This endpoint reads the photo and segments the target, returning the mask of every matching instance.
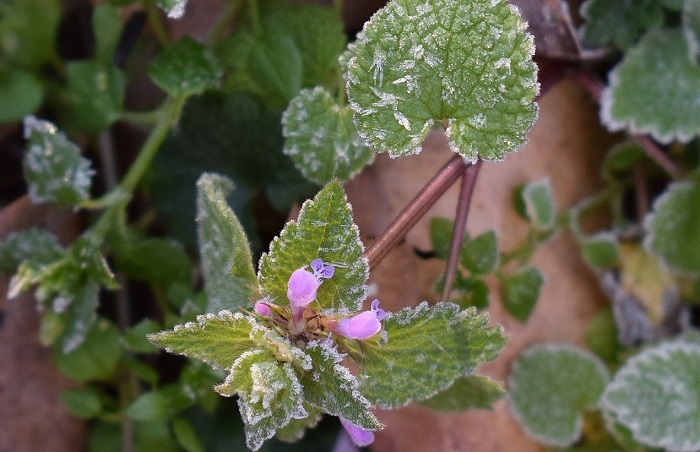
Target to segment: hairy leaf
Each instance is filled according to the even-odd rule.
[[[218,63],[208,48],[187,36],[179,40],[156,57],[152,62],[149,68],[149,75],[160,88],[172,95],[185,95],[200,94],[206,90],[218,87],[221,73]]]
[[[580,437],[583,423],[581,415],[581,410],[590,410],[597,407],[608,379],[608,373],[602,362],[595,356],[588,352],[566,344],[549,344],[530,347],[514,362],[508,382],[510,405],[513,412],[529,435],[550,446],[566,447],[572,444]]]
[[[501,0],[477,0],[466,2],[459,0],[393,0],[371,18],[345,56],[347,91],[360,135],[374,148],[398,156],[420,152],[422,139],[436,123],[445,127],[452,149],[468,159],[502,160],[506,152],[517,150],[525,141],[525,135],[537,117],[537,107],[533,100],[538,90],[535,65],[532,61],[533,40],[516,10]]]
[[[589,0],[581,6],[581,14],[586,21],[583,27],[583,38],[589,45],[604,45],[612,42],[619,48],[624,50],[630,47],[644,31],[650,28],[658,27],[663,24],[664,14],[661,0],[638,0],[631,2],[624,0]]]
[[[501,383],[492,380],[487,377],[476,375],[469,375],[458,379],[450,388],[445,391],[441,392],[430,398],[419,403],[429,408],[439,411],[459,412],[471,409],[491,409],[493,403],[503,397],[505,393]]]
[[[524,201],[525,211],[530,222],[537,228],[541,230],[546,230],[551,229],[554,225],[556,214],[551,184],[548,178],[527,184],[523,189],[521,195]]]
[[[544,281],[540,271],[533,267],[523,267],[508,275],[502,279],[502,302],[507,311],[514,317],[522,322],[526,322],[533,311],[539,297],[540,289]]]
[[[0,244],[0,271],[10,274],[15,273],[18,267],[23,261],[28,260],[39,262],[50,262],[59,258],[61,254],[62,249],[55,235],[45,230],[39,229],[27,229],[29,230],[18,231],[8,234]]]

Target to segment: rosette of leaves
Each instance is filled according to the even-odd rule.
[[[459,378],[472,375],[478,363],[495,357],[505,340],[499,327],[486,327],[489,318],[472,310],[461,311],[457,305],[445,302],[432,307],[424,303],[415,309],[406,308],[385,320],[385,331],[359,343],[330,332],[324,325],[346,317],[360,310],[365,296],[369,265],[362,254],[363,247],[342,187],[337,180],[328,184],[311,200],[304,203],[297,219],[288,224],[260,260],[256,277],[246,239],[236,217],[224,200],[232,185],[225,177],[205,173],[198,183],[198,218],[201,254],[207,294],[217,300],[213,308],[225,310],[200,316],[195,320],[149,337],[151,341],[169,351],[200,359],[228,372],[227,378],[214,389],[223,396],[237,395],[249,448],[256,450],[276,433],[281,439],[292,440],[300,438],[306,429],[316,424],[321,413],[337,416],[365,430],[373,431],[383,427],[372,411],[373,405],[396,407],[412,401],[428,399],[455,384],[465,385]],[[333,275],[322,281],[310,306],[314,313],[301,332],[288,327],[290,302],[287,293],[290,276],[317,258],[334,267]],[[473,389],[461,395],[470,401],[432,401],[436,404],[446,403],[451,407],[483,406],[501,394],[491,381],[477,378],[466,383]],[[355,377],[341,362],[347,354],[367,369],[361,378]],[[254,314],[250,311],[259,299],[278,315]]]
[[[534,49],[532,36],[525,32],[525,25],[516,9],[502,0],[478,0],[467,2],[456,0],[393,0],[371,18],[343,58],[346,69],[347,92],[359,133],[373,148],[398,156],[420,152],[422,140],[435,124],[445,127],[452,150],[469,159],[501,160],[507,152],[514,151],[525,142],[525,135],[536,119],[537,107],[533,100],[538,90],[536,75],[537,69],[532,60]]]

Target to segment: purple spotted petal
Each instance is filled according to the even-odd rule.
[[[342,319],[338,324],[338,333],[350,339],[361,340],[366,339],[378,333],[381,329],[381,324],[377,317],[376,313],[372,311],[366,311],[349,318]]]
[[[321,283],[315,276],[308,271],[302,268],[301,268],[294,271],[289,279],[287,295],[293,307],[304,307],[313,301],[316,297],[317,291]]]
[[[334,267],[329,264],[325,264],[322,259],[318,258],[312,261],[310,265],[312,270],[315,277],[319,279],[324,278],[322,279],[327,279],[332,277],[334,273]]]
[[[374,433],[370,431],[365,430],[357,426],[342,418],[340,418],[341,424],[347,432],[352,440],[358,447],[362,447],[367,446],[374,441]]]
[[[375,299],[371,304],[371,311],[374,312],[378,320],[380,321],[384,319],[386,315],[386,312],[382,309],[379,308],[379,303],[380,303],[378,299]]]

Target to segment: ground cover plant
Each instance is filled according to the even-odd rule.
[[[694,0],[586,1],[580,5],[579,53],[558,66],[569,71],[600,105],[600,122],[620,137],[601,163],[602,190],[571,208],[559,209],[549,180],[533,180],[515,190],[513,207],[530,227],[520,246],[503,252],[495,229],[472,237],[464,232],[473,189],[484,161],[493,166],[521,147],[538,116],[537,96],[550,85],[533,60],[535,41],[518,9],[501,0],[391,0],[371,17],[354,38],[345,35],[340,0],[329,6],[291,3],[281,0],[231,0],[224,5],[205,43],[186,36],[173,41],[164,23],[187,14],[186,0],[116,0],[87,6],[91,35],[79,58],[68,58],[63,40],[69,8],[57,1],[9,0],[0,8],[0,121],[21,131],[22,167],[28,200],[79,211],[86,225],[73,243],[61,243],[50,231],[32,228],[11,233],[0,244],[0,270],[11,276],[8,299],[33,291],[41,318],[41,342],[52,349],[57,368],[82,385],[60,395],[68,410],[90,422],[89,450],[209,450],[228,449],[275,450],[295,441],[300,450],[330,449],[338,422],[358,447],[370,445],[383,424],[375,409],[398,409],[414,402],[439,411],[486,409],[503,397],[527,434],[548,447],[576,450],[699,450],[700,441],[700,335],[697,330],[700,293],[700,9]],[[539,245],[561,233],[572,234],[611,302],[588,326],[585,348],[553,342],[527,348],[513,361],[508,381],[498,382],[477,373],[478,365],[496,358],[508,340],[506,330],[489,323],[490,279],[498,282],[503,308],[519,322],[528,322],[546,281],[530,260]],[[365,249],[343,186],[383,151],[397,158],[421,152],[423,139],[433,129],[443,130],[454,155],[380,238]],[[442,300],[388,312],[366,287],[370,272],[447,189],[461,177],[461,192],[454,219],[431,219],[432,256],[446,261],[446,271],[435,287]],[[120,157],[113,132],[124,123],[144,131],[145,137],[136,156]],[[141,111],[126,107],[127,93],[145,76],[159,92]],[[602,212],[611,218],[609,229],[589,232],[582,224],[588,214]],[[286,219],[269,229],[268,219]]]

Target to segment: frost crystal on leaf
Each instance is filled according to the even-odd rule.
[[[345,77],[349,99],[359,133],[374,148],[398,156],[419,152],[422,140],[435,122],[443,125],[450,140],[451,148],[468,159],[501,160],[507,152],[514,151],[525,142],[525,135],[536,119],[537,107],[533,100],[538,90],[536,75],[537,69],[532,60],[534,49],[532,36],[525,32],[525,26],[516,9],[499,0],[477,0],[466,2],[459,0],[393,0],[371,18],[342,59],[346,69]]]

